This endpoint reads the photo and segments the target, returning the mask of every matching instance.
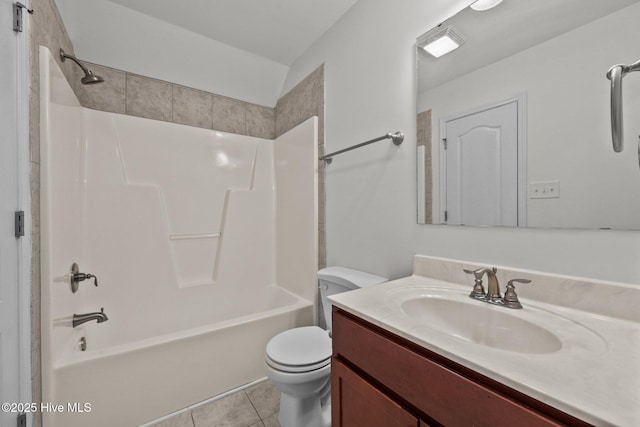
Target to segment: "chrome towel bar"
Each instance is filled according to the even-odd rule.
[[[325,155],[319,158],[319,160],[324,160],[329,165],[332,161],[332,157],[339,154],[349,151],[383,140],[387,139],[391,139],[395,145],[399,145],[404,141],[404,136],[402,132],[398,131],[393,134],[389,133],[382,136],[363,142],[341,150]]]

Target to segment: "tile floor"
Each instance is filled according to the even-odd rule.
[[[280,394],[268,379],[259,383],[218,400],[202,405],[152,425],[152,427],[280,427],[278,420],[278,415],[280,399]]]

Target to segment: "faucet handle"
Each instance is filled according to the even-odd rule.
[[[490,268],[486,267],[481,267],[474,270],[464,269],[463,270],[464,272],[468,274],[473,274],[476,278],[480,277],[480,278],[486,273],[491,273],[496,274],[497,272],[497,268],[495,267]]]
[[[507,287],[503,298],[504,304],[506,307],[519,309],[523,307],[522,306],[518,299],[518,297],[515,291],[515,287],[514,283],[525,283],[523,284],[531,283],[531,280],[525,279],[513,279],[508,282]]]
[[[476,277],[478,277],[478,273],[479,274],[481,269],[472,270],[468,269],[463,269],[463,272],[467,274],[472,274]],[[480,274],[480,277],[482,277],[482,274]]]
[[[483,286],[482,278],[486,272],[486,268],[479,268],[474,270],[464,269],[462,270],[467,274],[473,274],[475,281],[473,289],[469,296],[472,298],[482,300],[486,299],[486,293]]]
[[[70,280],[71,288],[73,293],[77,292],[79,287],[79,283],[85,280],[92,279],[94,286],[98,287],[98,279],[95,275],[88,273],[80,273],[79,267],[77,263],[73,263],[71,268],[70,275]]]

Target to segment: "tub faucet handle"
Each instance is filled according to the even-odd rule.
[[[94,278],[94,286],[98,287],[98,281],[96,276],[92,274],[86,273],[76,273],[78,274],[74,275],[74,280],[77,281],[82,281]]]
[[[73,293],[77,292],[79,285],[79,283],[85,280],[93,279],[94,283],[94,286],[98,287],[98,280],[96,276],[92,274],[88,273],[82,273],[79,271],[79,267],[77,263],[73,263],[71,268],[70,277],[71,288]]]

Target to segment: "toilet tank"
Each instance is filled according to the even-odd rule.
[[[327,297],[331,295],[378,284],[388,281],[388,279],[383,277],[360,271],[338,266],[334,266],[321,269],[318,273],[318,283],[320,295],[320,300],[324,316],[326,322],[327,330],[331,330],[331,303]]]

